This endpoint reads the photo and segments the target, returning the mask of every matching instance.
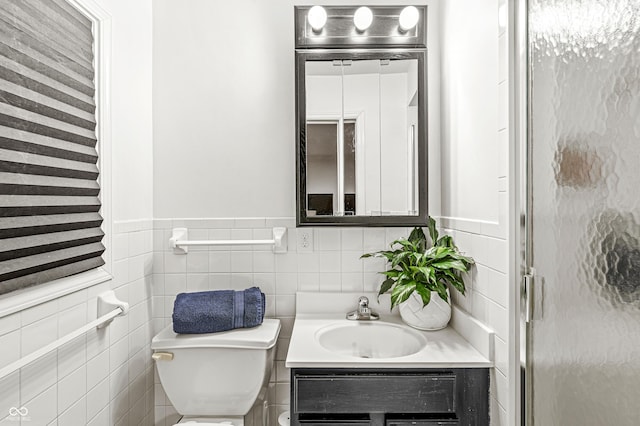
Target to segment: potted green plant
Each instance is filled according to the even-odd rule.
[[[425,330],[434,330],[446,327],[451,315],[449,285],[464,295],[466,290],[463,275],[469,271],[475,260],[460,253],[451,236],[447,235],[439,236],[434,218],[429,217],[428,228],[431,243],[430,247],[421,227],[414,228],[407,239],[402,238],[393,242],[390,249],[362,255],[361,258],[376,257],[386,258],[391,268],[381,273],[387,277],[382,283],[378,295],[391,292],[391,308],[398,306],[403,319],[408,325]]]

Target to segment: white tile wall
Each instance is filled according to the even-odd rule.
[[[16,372],[0,380],[0,425],[84,425],[103,426],[119,424],[153,425],[153,370],[150,356],[151,314],[149,307],[151,297],[152,237],[151,222],[147,221],[127,222],[126,227],[114,223],[113,248],[113,282],[97,285],[33,307],[0,319],[0,365],[6,365],[77,329],[97,317],[96,296],[102,292],[113,288],[119,298],[129,303],[131,307],[129,315],[117,318],[104,329],[92,330]],[[15,416],[7,415],[10,407],[26,407],[29,414],[17,422]]]
[[[509,275],[509,234],[508,189],[512,182],[512,178],[509,174],[510,139],[509,118],[509,68],[508,11],[509,3],[505,0],[487,1],[496,7],[495,51],[497,51],[498,64],[495,79],[485,83],[495,85],[495,97],[498,107],[497,121],[495,125],[495,136],[475,139],[473,143],[485,146],[488,152],[494,152],[497,157],[497,166],[494,177],[497,181],[496,204],[489,200],[483,202],[495,204],[498,220],[469,220],[458,216],[454,200],[448,206],[443,199],[443,209],[451,212],[451,217],[441,218],[447,233],[451,234],[460,248],[477,261],[471,278],[467,283],[468,294],[464,297],[453,293],[453,300],[458,306],[495,331],[495,366],[491,375],[491,425],[496,426],[512,424],[509,411],[509,376],[515,372],[510,371],[509,346],[518,343],[510,341],[509,330],[509,286],[513,279]],[[466,179],[463,170],[456,175],[459,186],[473,190],[476,183]],[[444,139],[443,144],[449,143]],[[447,189],[443,188],[443,195]],[[490,46],[491,40],[487,39]]]
[[[281,318],[282,326],[273,373],[269,384],[270,424],[277,425],[277,415],[289,409],[289,371],[284,365],[295,313],[295,291],[375,291],[383,278],[377,273],[383,270],[384,262],[377,259],[360,260],[364,252],[385,249],[395,238],[408,236],[411,228],[350,228],[346,229],[328,228],[304,228],[305,232],[313,232],[314,244],[311,250],[297,251],[297,231],[293,218],[239,218],[234,219],[181,219],[156,221],[154,237],[169,240],[171,226],[183,226],[189,228],[189,238],[231,239],[270,238],[272,226],[287,226],[289,249],[286,254],[275,254],[266,246],[244,247],[203,247],[198,251],[190,249],[187,255],[174,255],[165,241],[153,243],[154,249],[152,313],[155,333],[170,322],[174,299],[179,292],[222,289],[241,289],[254,285],[258,285],[267,296],[267,316]],[[157,375],[154,388],[156,425],[168,426],[178,417],[163,391]],[[259,424],[260,410],[256,410],[244,421]]]
[[[467,293],[465,297],[453,292],[452,297],[455,304],[495,331],[495,355],[496,367],[492,372],[491,378],[492,386],[491,393],[492,425],[506,425],[501,419],[507,419],[506,409],[509,400],[507,385],[509,374],[508,350],[509,334],[509,307],[508,303],[509,287],[507,260],[507,252],[508,242],[506,238],[500,238],[454,229],[445,229],[447,233],[453,236],[458,246],[475,259],[476,265],[470,278],[467,282]],[[464,225],[463,221],[458,221],[459,224]]]

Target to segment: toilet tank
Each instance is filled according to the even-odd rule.
[[[261,390],[268,383],[273,363],[276,342],[280,329],[280,321],[276,319],[265,319],[260,326],[215,333],[201,334],[175,334],[170,324],[153,338],[151,346],[153,351],[159,377],[167,396],[179,414],[190,416],[240,416],[248,413]]]

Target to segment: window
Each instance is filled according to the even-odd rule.
[[[0,35],[0,294],[51,281],[97,268],[105,263],[101,209],[100,164],[98,145],[100,129],[96,129],[97,101],[95,48],[96,21],[90,19],[65,0],[38,0],[30,2],[0,2],[0,25],[4,28]]]

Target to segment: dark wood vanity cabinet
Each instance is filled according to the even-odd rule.
[[[438,425],[489,426],[489,370],[485,368],[449,369],[324,369],[292,368],[291,373],[291,426],[434,426]]]

